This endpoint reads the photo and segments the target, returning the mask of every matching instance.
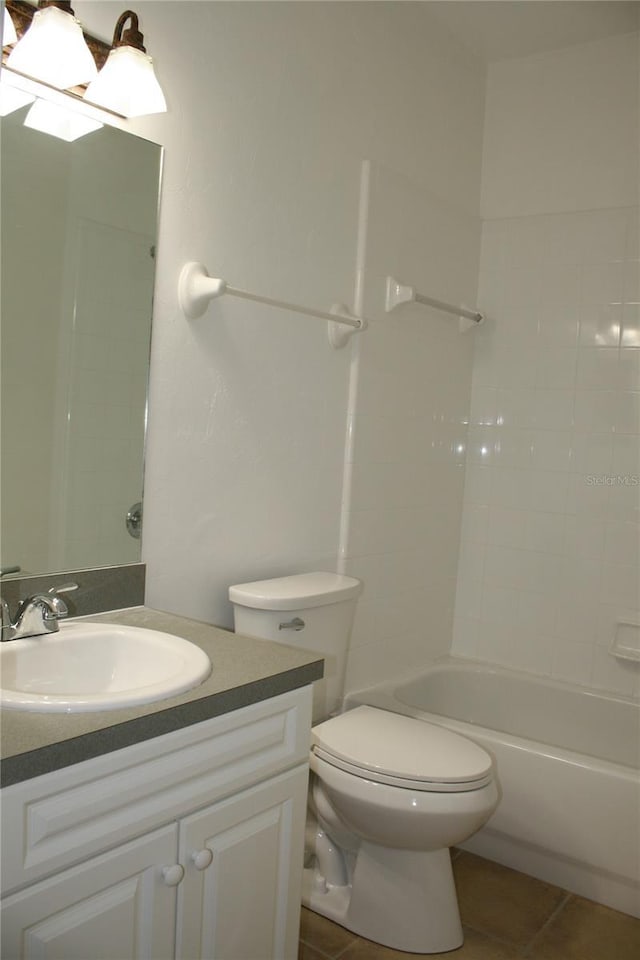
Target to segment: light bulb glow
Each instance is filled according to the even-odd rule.
[[[95,62],[84,38],[80,24],[73,16],[56,7],[50,6],[36,11],[30,26],[9,56],[7,66],[29,76],[47,83],[61,90],[90,81],[97,73]]]
[[[131,117],[166,112],[166,102],[161,88],[156,78],[151,57],[136,48],[126,45],[113,48],[97,77],[89,84],[85,96],[87,101],[114,111],[126,117]]]
[[[4,117],[34,101],[35,97],[32,95],[7,85],[5,82],[0,85],[0,116]]]
[[[4,10],[2,36],[2,43],[3,47],[12,45],[17,43],[17,35],[13,21],[8,11],[5,6]]]
[[[101,128],[103,124],[80,114],[75,111],[51,102],[38,99],[31,108],[24,122],[25,126],[70,142]]]

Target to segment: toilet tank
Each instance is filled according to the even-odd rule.
[[[313,721],[319,722],[338,710],[342,701],[347,653],[357,600],[362,588],[362,582],[352,577],[326,572],[314,572],[235,585],[229,588],[229,598],[234,606],[234,631],[253,637],[273,640],[299,647],[321,655],[325,659],[324,678],[314,684]]]

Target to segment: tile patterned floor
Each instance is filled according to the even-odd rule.
[[[567,892],[557,887],[462,851],[454,857],[454,869],[465,936],[464,945],[458,950],[446,953],[422,955],[429,958],[447,957],[451,960],[517,960],[640,960],[640,921]],[[386,948],[357,936],[326,919],[303,908],[302,915],[299,960],[400,960],[420,956]]]

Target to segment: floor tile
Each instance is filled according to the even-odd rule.
[[[522,947],[529,942],[566,896],[566,892],[557,887],[463,851],[453,864],[462,920],[464,924],[480,932]]]
[[[528,954],[534,960],[637,960],[640,956],[640,920],[584,899],[573,896],[534,942]]]
[[[327,955],[319,952],[314,948],[305,943],[300,942],[299,947],[298,960],[327,960]]]
[[[422,954],[408,953],[387,948],[360,938],[353,943],[344,953],[340,954],[340,960],[409,960],[413,958],[417,960],[422,957],[432,960],[439,958],[449,958],[449,960],[516,960],[520,955],[515,947],[501,943],[472,930],[465,930],[465,941],[462,947],[454,951],[434,954]]]
[[[301,913],[300,939],[310,946],[332,958],[339,954],[356,939],[356,935],[316,913],[303,907]]]

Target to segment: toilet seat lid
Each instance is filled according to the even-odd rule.
[[[409,782],[463,784],[487,779],[492,771],[492,760],[488,753],[475,743],[443,727],[414,718],[367,706],[361,706],[315,726],[312,730],[312,748],[317,746],[326,758],[333,757],[366,778],[368,772]]]

